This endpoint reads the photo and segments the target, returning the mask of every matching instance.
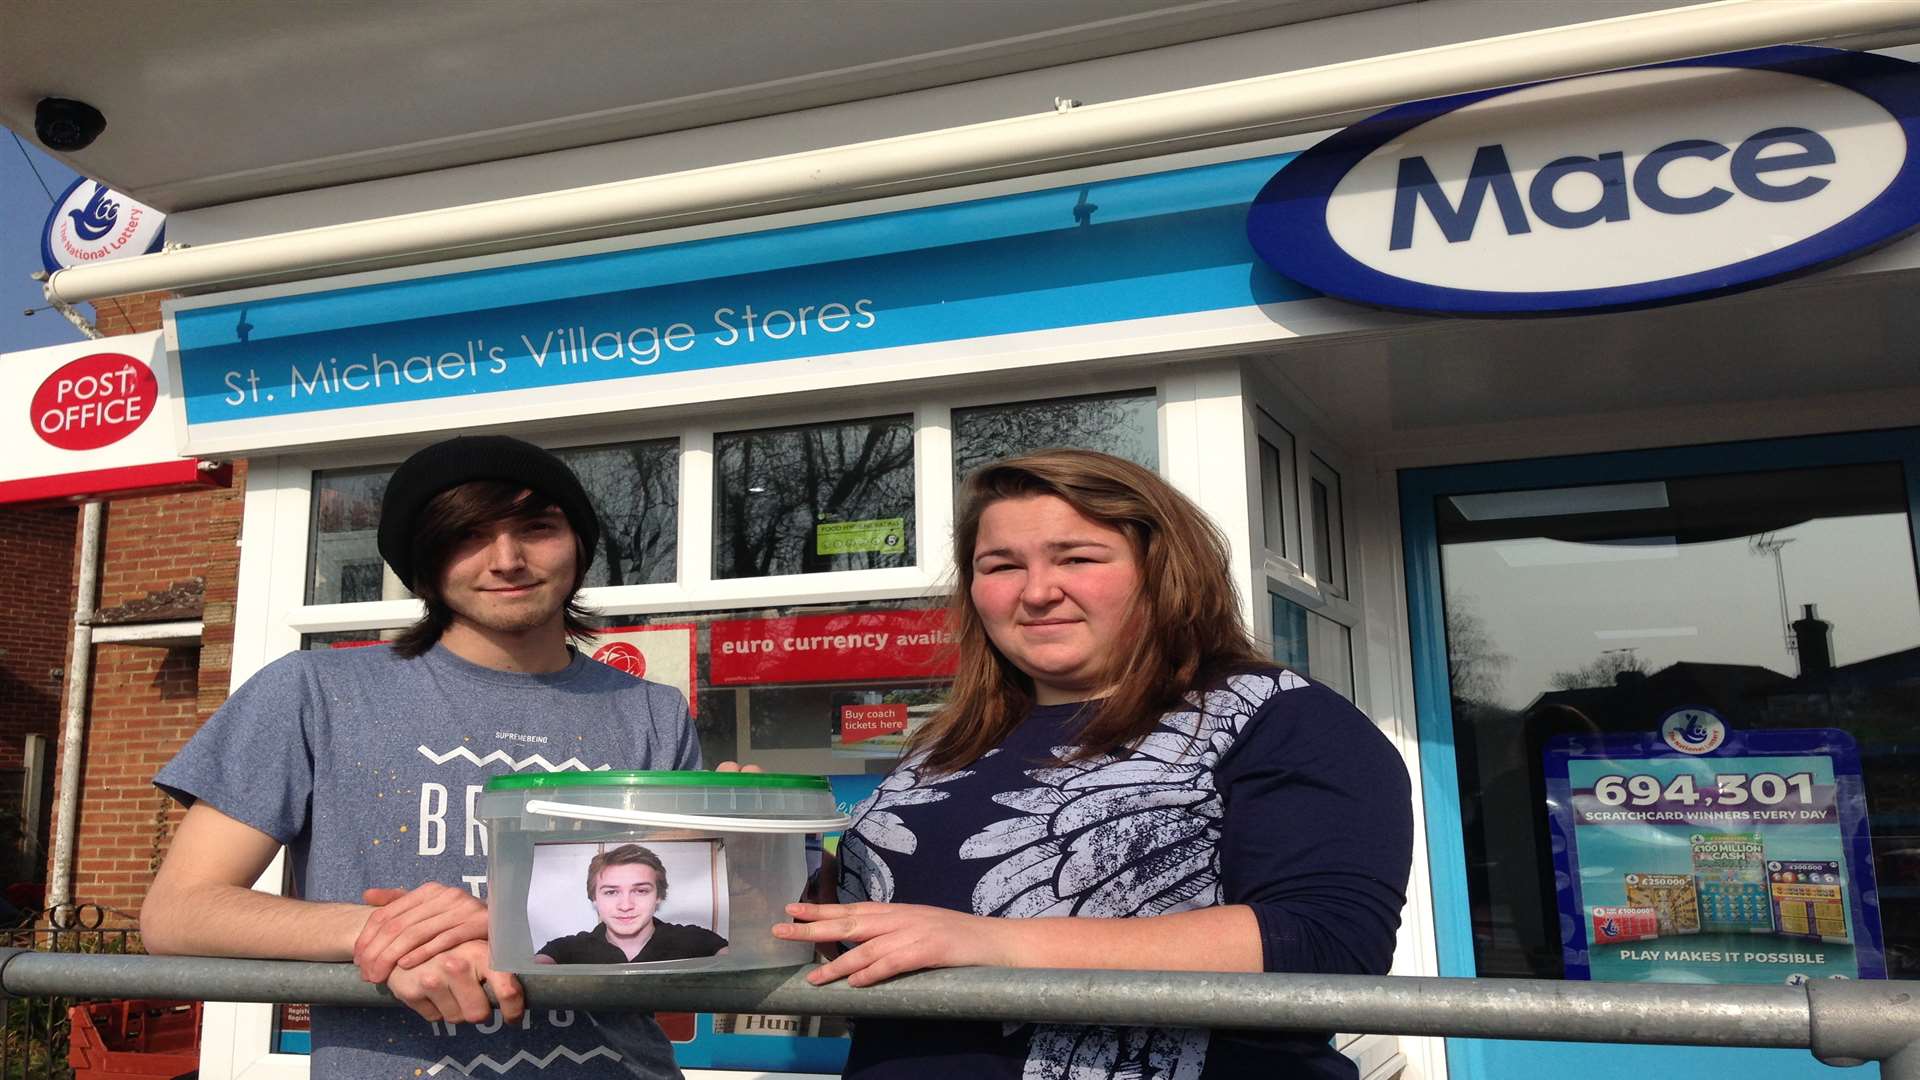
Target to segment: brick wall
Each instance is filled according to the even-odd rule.
[[[159,329],[162,323],[160,307],[162,301],[169,298],[172,294],[156,292],[106,299],[93,303],[95,325],[104,335],[113,336]]]
[[[20,767],[25,735],[40,734],[54,739],[57,733],[73,603],[72,570],[78,514],[72,506],[34,509],[0,508],[0,580],[7,582],[7,617],[0,621],[0,768]]]
[[[95,648],[92,704],[86,750],[82,764],[82,792],[74,871],[74,899],[129,913],[137,911],[179,812],[150,782],[153,774],[198,727],[199,648],[111,644]]]
[[[150,785],[151,778],[225,698],[230,674],[244,468],[239,466],[231,489],[120,499],[109,503],[105,511],[99,607],[135,603],[193,577],[205,581],[202,642],[197,648],[112,644],[96,646],[88,733],[82,767],[80,819],[75,859],[74,899],[135,913],[182,812]]]

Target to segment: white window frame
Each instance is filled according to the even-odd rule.
[[[1344,487],[1340,473],[1317,453],[1309,453],[1306,487],[1309,496],[1306,511],[1317,532],[1319,515],[1311,498],[1312,483],[1317,480],[1328,492],[1328,549],[1327,566],[1319,565],[1319,554],[1312,543],[1306,544],[1307,563],[1312,574],[1331,597],[1344,598],[1350,590],[1347,569]]]
[[[1283,553],[1261,546],[1256,592],[1274,594],[1347,628],[1355,703],[1364,710],[1371,710],[1365,594],[1353,569],[1360,556],[1352,547],[1356,471],[1350,466],[1348,455],[1296,394],[1271,373],[1271,358],[1250,358],[1244,362],[1247,381],[1246,424],[1250,431],[1245,456],[1255,470],[1247,508],[1259,536],[1264,532],[1267,498],[1257,470],[1260,439],[1284,448],[1275,435],[1293,437],[1292,472],[1282,496],[1290,553]],[[1311,484],[1316,477],[1329,487],[1330,502],[1338,516],[1330,523],[1331,567],[1318,567],[1310,538],[1316,524]],[[1261,642],[1271,650],[1274,636],[1272,606],[1261,594],[1252,623]]]

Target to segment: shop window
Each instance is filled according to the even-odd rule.
[[[1890,463],[1487,491],[1437,497],[1434,507],[1444,594],[1444,632],[1475,972],[1481,976],[1677,982],[1787,983],[1832,977],[1920,978],[1920,755],[1913,753],[1920,626],[1907,475]]]
[[[1157,401],[1152,390],[958,409],[953,412],[953,447],[956,483],[982,465],[1036,450],[1054,447],[1074,447],[1102,451],[1158,471]]]
[[[1310,455],[1309,477],[1312,550],[1312,565],[1310,571],[1329,595],[1346,596],[1346,573],[1340,476],[1316,455]]]
[[[1263,544],[1270,554],[1299,564],[1299,519],[1297,501],[1296,443],[1291,432],[1260,411],[1256,418],[1259,478]]]
[[[375,601],[382,599],[385,586],[386,569],[383,562],[377,560],[358,560],[341,564],[339,571],[339,602],[348,603]]]
[[[714,577],[722,579],[910,566],[915,560],[914,442],[911,416],[891,417],[719,434],[714,437],[715,480]]]
[[[313,478],[308,550],[309,560],[306,602],[310,604],[348,603],[382,599],[405,598],[408,594],[384,567],[375,542],[381,502],[394,466],[317,472]]]
[[[554,451],[577,474],[600,518],[603,537],[584,585],[588,587],[667,582],[677,577],[678,443],[669,439]],[[386,568],[377,550],[376,534],[381,502],[395,465],[324,471],[314,473],[310,529],[307,604],[327,604],[402,599],[412,595]]]
[[[1272,636],[1272,655],[1277,663],[1323,683],[1351,701],[1355,697],[1350,627],[1301,607],[1278,595],[1270,593]]]
[[[594,447],[561,449],[555,452],[578,475],[600,519],[603,538],[583,586],[594,587],[673,582],[678,575],[679,449],[677,440],[665,439]]]
[[[904,601],[843,605],[819,605],[707,613],[607,617],[592,650],[596,659],[680,689],[689,697],[707,761],[743,760],[777,771],[832,775],[881,773],[890,768],[908,738],[944,701],[949,662],[944,609]]]

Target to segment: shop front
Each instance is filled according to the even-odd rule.
[[[1269,187],[1314,153],[1301,138],[729,225],[177,300],[167,312],[174,408],[190,454],[250,458],[235,673],[242,678],[281,653],[375,642],[418,611],[374,550],[375,511],[395,463],[446,432],[504,430],[551,446],[581,474],[606,527],[585,596],[604,626],[595,657],[685,691],[707,756],[830,776],[844,805],[864,796],[944,695],[942,596],[957,483],[978,464],[1044,445],[1092,446],[1159,470],[1210,514],[1230,541],[1246,620],[1275,657],[1353,698],[1401,748],[1416,779],[1422,834],[1395,972],[1493,978],[1765,982],[1920,976],[1920,729],[1908,704],[1920,679],[1920,595],[1914,561],[1920,470],[1920,380],[1913,368],[1920,249],[1891,218],[1835,247],[1867,208],[1904,200],[1912,170],[1873,141],[1910,125],[1888,94],[1793,104],[1750,57],[1715,68],[1740,83],[1686,132],[1671,131],[1673,88],[1626,81],[1427,108],[1346,137],[1357,196],[1381,201],[1372,225],[1286,233],[1301,204]],[[1405,1041],[1375,1036],[1345,1042],[1366,1076],[1426,1076],[1819,1075],[1804,1053]],[[698,1016],[669,1023],[689,1068],[804,1073],[837,1072],[845,1025],[815,1018]],[[204,1075],[298,1071],[299,1025],[261,1006],[211,1009]],[[374,811],[395,842],[469,851],[484,843],[473,793],[426,786]],[[1262,260],[1290,240],[1385,251],[1320,287]],[[565,770],[565,755],[507,744],[420,748],[427,756]],[[1447,150],[1405,151],[1410,125],[1457,116]],[[1812,208],[1768,234],[1765,213]]]

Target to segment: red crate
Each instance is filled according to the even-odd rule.
[[[70,1028],[69,1064],[75,1069],[75,1080],[169,1080],[198,1070],[201,1002],[140,999],[76,1005],[69,1010]]]

